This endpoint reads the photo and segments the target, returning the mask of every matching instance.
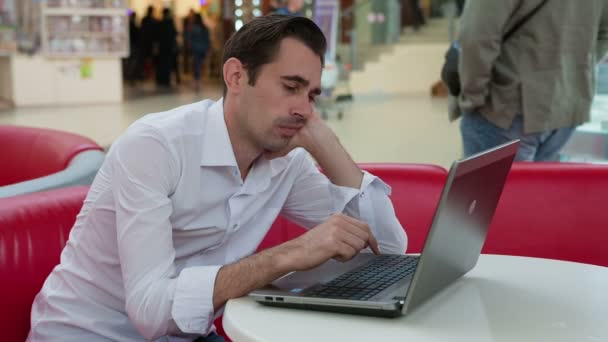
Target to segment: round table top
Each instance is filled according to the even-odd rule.
[[[235,342],[260,341],[390,341],[570,341],[608,341],[608,268],[584,264],[544,259],[491,255],[482,255],[477,265],[462,278],[409,314],[398,318],[383,318],[263,306],[246,297],[230,300],[225,307],[223,325],[230,338]]]

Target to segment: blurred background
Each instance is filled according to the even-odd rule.
[[[222,91],[221,62],[223,45],[232,33],[253,18],[275,12],[306,16],[314,20],[326,34],[330,47],[323,76],[323,95],[318,104],[320,112],[358,162],[396,162],[433,163],[448,167],[453,160],[462,156],[462,145],[458,123],[448,121],[446,91],[439,78],[447,46],[457,35],[460,14],[464,1],[438,0],[156,0],[0,0],[0,124],[51,128],[84,135],[106,148],[134,121],[146,114],[209,98],[219,99]],[[560,157],[561,161],[578,161],[600,163],[608,161],[608,69],[603,62],[598,68],[598,85],[591,122],[579,127]]]

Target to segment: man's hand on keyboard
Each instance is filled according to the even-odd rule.
[[[348,216],[341,214],[334,214],[329,219],[298,238],[284,244],[281,249],[285,258],[283,261],[288,263],[288,268],[295,271],[311,269],[323,263],[331,258],[344,262],[349,260],[356,256],[360,251],[369,246],[375,254],[380,254],[377,241],[370,229],[368,224]]]

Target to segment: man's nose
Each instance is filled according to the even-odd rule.
[[[304,97],[299,97],[297,101],[294,105],[292,112],[292,114],[297,114],[307,119],[312,114],[313,110],[313,103],[309,100],[308,96]]]

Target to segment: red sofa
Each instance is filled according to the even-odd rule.
[[[5,341],[23,341],[29,330],[29,315],[32,302],[52,268],[59,262],[59,256],[86,195],[88,187],[71,187],[0,199],[0,279],[13,279],[9,282],[0,282],[0,293],[5,294],[4,304],[0,310],[0,327]],[[393,187],[393,199],[398,216],[411,231],[422,230],[430,224],[434,210],[446,177],[446,171],[439,166],[390,164],[379,165],[363,164],[363,167],[380,176]],[[283,219],[279,218],[271,228],[259,249],[264,249],[281,243],[302,233],[301,229]],[[410,236],[410,247],[420,249],[424,237],[418,234]],[[221,319],[217,319],[215,324],[222,335]]]
[[[483,249],[481,253],[537,257],[586,263],[608,267],[608,211],[604,208],[608,202],[608,165],[564,163],[525,163],[514,163],[508,177]],[[408,253],[421,253],[447,174],[443,169],[426,165],[388,164],[361,164],[364,168],[377,175],[393,187],[392,201],[399,219],[408,235]],[[303,228],[280,218],[277,223],[283,225],[281,241],[265,241],[267,247],[298,236],[304,232]]]
[[[2,331],[2,340],[11,342],[24,341],[29,330],[30,322],[30,310],[35,296],[40,290],[44,281],[50,272],[59,262],[59,257],[88,190],[86,186],[57,189],[0,199],[0,280],[0,289],[3,304],[0,309],[0,331]]]
[[[8,125],[0,125],[0,146],[2,146],[2,166],[0,166],[0,198],[68,186],[91,184],[93,179],[104,160],[105,154],[102,147],[90,139],[77,134],[49,129]]]
[[[536,164],[515,164],[510,174],[483,252],[560,259],[608,266],[608,215],[602,206],[608,202],[608,165]],[[0,310],[0,327],[5,341],[23,341],[29,329],[29,315],[32,301],[48,274],[59,261],[59,256],[87,191],[87,187],[74,187],[30,194],[0,200],[0,280],[0,289],[4,304]],[[362,167],[381,177],[393,188],[392,199],[398,217],[407,231],[409,239],[408,253],[421,252],[447,173],[438,166],[397,164],[362,164]],[[261,244],[260,249],[271,247],[301,234],[303,229],[279,218]],[[215,321],[221,334],[221,319]]]
[[[608,165],[579,164],[569,163],[515,163],[508,177],[483,249],[481,253],[527,256],[571,261],[598,265],[608,267],[608,171]]]

